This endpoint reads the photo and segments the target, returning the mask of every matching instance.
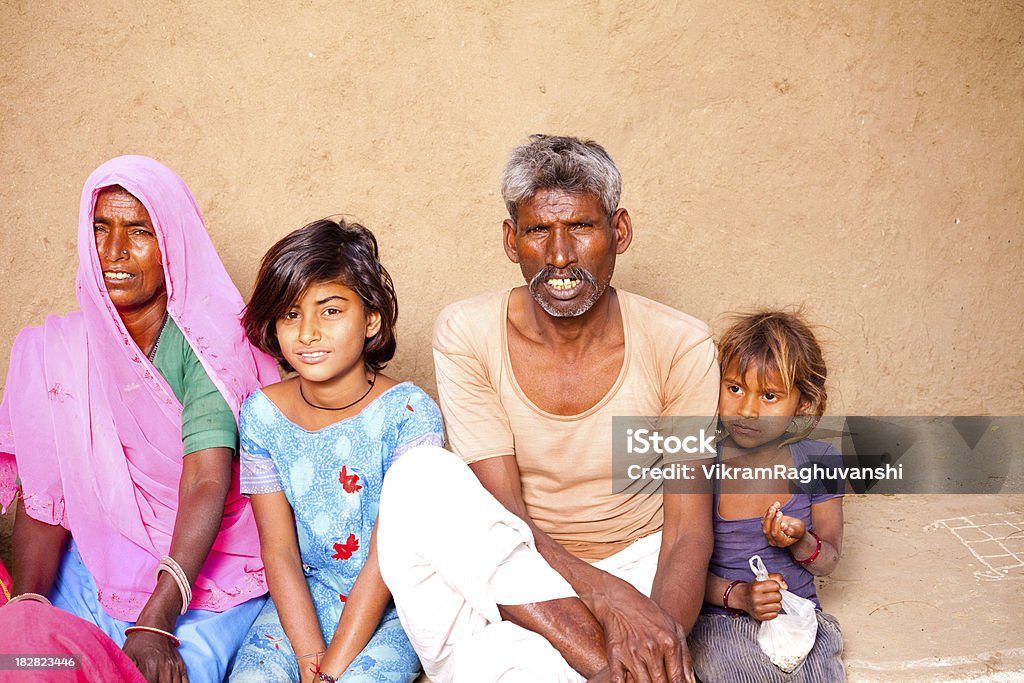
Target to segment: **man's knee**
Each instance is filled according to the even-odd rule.
[[[470,468],[456,454],[437,446],[423,445],[411,449],[400,457],[389,469],[385,477],[381,497],[381,510],[390,516],[405,511],[413,523],[441,507],[448,501],[452,503],[472,499],[482,487]]]
[[[398,459],[388,470],[382,487],[377,535],[378,549],[394,545],[405,546],[412,541],[416,541],[428,530],[437,525],[445,504],[456,504],[458,495],[451,483],[467,472],[476,481],[469,469],[458,457],[446,450],[435,446],[425,445],[412,448]]]
[[[421,445],[413,448],[406,452],[389,468],[384,481],[384,492],[398,491],[390,495],[413,496],[418,495],[425,491],[430,493],[429,484],[442,481],[454,470],[466,468],[460,459],[451,452],[437,446],[429,445]]]

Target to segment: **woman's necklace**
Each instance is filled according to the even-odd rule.
[[[153,346],[147,355],[148,359],[152,363],[155,359],[156,354],[159,346],[160,340],[168,322],[169,314],[165,311],[164,318],[157,336]]]
[[[365,393],[353,402],[341,407],[331,407],[321,406],[313,403],[308,400],[303,393],[301,381],[299,383],[299,393],[304,402],[311,407],[322,410],[335,411],[341,411],[352,407],[359,403],[366,398],[374,386],[378,374],[374,372],[370,380],[368,380],[368,387]]]

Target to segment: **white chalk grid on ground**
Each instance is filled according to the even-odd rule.
[[[994,581],[1009,578],[1024,578],[1024,512],[1006,512],[1002,513],[983,513],[938,520],[926,526],[925,530],[930,531],[942,528],[947,529],[966,546],[971,553],[986,569],[973,572],[977,579]]]

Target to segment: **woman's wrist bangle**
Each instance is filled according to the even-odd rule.
[[[192,599],[192,592],[186,574],[179,564],[171,557],[165,555],[160,559],[156,574],[157,581],[161,572],[166,572],[171,576],[178,588],[181,596],[182,603],[180,615],[184,615],[187,611]]]
[[[745,583],[743,580],[734,580],[726,587],[723,593],[723,606],[726,610],[735,615],[742,615],[746,613],[743,610],[729,607],[729,598],[734,588],[739,585]]]
[[[793,560],[796,564],[804,566],[809,564],[815,561],[819,555],[822,547],[822,541],[812,530],[807,532],[814,537],[816,541],[816,545],[815,549],[810,556],[805,559],[800,560],[793,556]]]
[[[299,660],[316,657],[322,656],[326,654],[326,651],[320,651],[311,653],[303,655],[297,656],[296,655],[296,659]]]
[[[181,643],[179,638],[172,633],[154,627],[135,625],[125,629],[125,634],[126,636],[136,632],[147,632],[159,634],[171,640],[175,647],[179,647]]]
[[[52,607],[52,603],[44,596],[38,593],[26,592],[13,597],[5,604],[10,605],[20,601],[31,601],[43,603]]]

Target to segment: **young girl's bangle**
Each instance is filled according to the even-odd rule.
[[[318,663],[316,663],[309,669],[314,675],[314,680],[326,683],[337,683],[336,677],[327,674],[321,670]]]
[[[179,639],[173,634],[158,628],[146,626],[137,625],[125,628],[125,636],[135,632],[150,632],[162,635],[171,640],[175,647],[179,647],[181,643]]]
[[[729,612],[734,615],[742,615],[746,613],[743,610],[729,607],[728,601],[731,593],[736,586],[745,583],[743,580],[733,580],[725,589],[723,595],[723,607]]]
[[[816,539],[816,547],[812,554],[804,560],[800,560],[793,557],[793,560],[796,564],[804,566],[809,564],[816,560],[820,553],[822,546],[822,540],[812,531],[807,531]]]

